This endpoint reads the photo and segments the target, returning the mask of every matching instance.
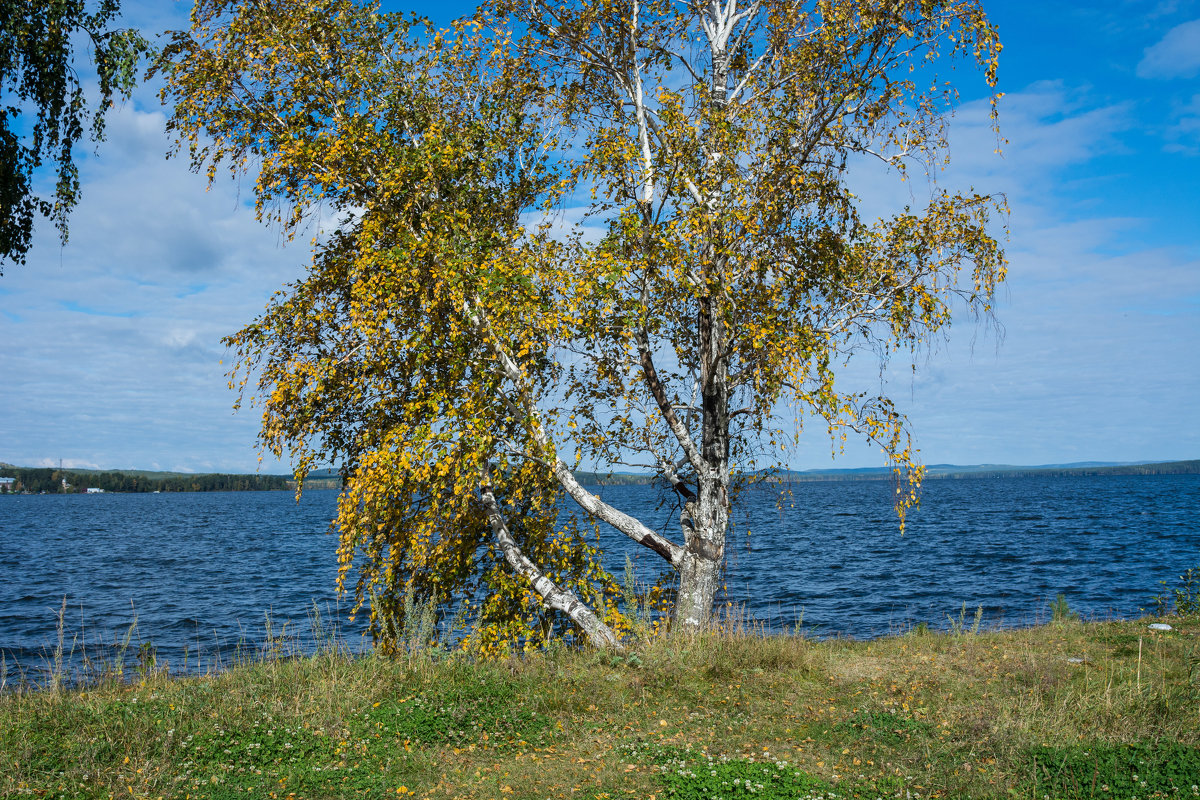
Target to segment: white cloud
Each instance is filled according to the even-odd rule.
[[[64,469],[102,469],[102,467],[93,462],[76,459],[62,459],[61,464]],[[57,469],[60,465],[60,460],[48,458],[43,458],[27,465],[35,467],[52,468]]]
[[[1175,26],[1158,42],[1145,50],[1144,56],[1137,67],[1136,74],[1143,78],[1190,78],[1200,73],[1200,18]]]
[[[998,349],[993,338],[969,322],[955,325],[948,340],[926,358],[919,357],[915,375],[899,360],[889,374],[888,390],[911,418],[924,459],[930,463],[1054,463],[1081,460],[1187,459],[1200,450],[1200,432],[1178,423],[1189,417],[1200,386],[1200,353],[1178,343],[1194,341],[1200,329],[1200,262],[1178,251],[1149,249],[1107,256],[1108,230],[1128,231],[1129,221],[1097,219],[1063,225],[1043,225],[1038,218],[1021,213],[1015,216],[1010,276],[997,311],[1006,333]],[[865,388],[874,380],[872,364],[861,364],[854,374]]]
[[[1167,143],[1164,148],[1168,152],[1178,153],[1186,155],[1200,155],[1200,93],[1192,97],[1189,102],[1179,107],[1172,115],[1172,122],[1166,133]]]
[[[1004,97],[1001,108],[1001,131],[1008,139],[1003,158],[994,155],[986,102],[965,104],[951,125],[951,166],[941,178],[943,185],[1005,192],[1010,202],[1009,277],[998,293],[997,314],[1005,332],[1000,345],[985,325],[958,317],[948,337],[917,357],[915,376],[905,359],[897,357],[888,372],[886,390],[911,418],[924,459],[930,463],[1055,463],[1078,460],[1192,459],[1200,448],[1200,433],[1179,428],[1200,389],[1200,354],[1178,345],[1200,337],[1200,263],[1190,249],[1154,247],[1161,223],[1132,201],[1121,203],[1121,188],[1129,175],[1109,173],[1139,158],[1123,141],[1136,118],[1132,101],[1093,102],[1086,90],[1045,81]],[[876,210],[909,199],[878,174],[858,190]],[[878,365],[865,356],[847,374],[848,386],[868,390],[879,387]],[[855,447],[839,462],[854,467],[872,463],[871,449]],[[1092,203],[1102,195],[1117,213],[1097,214]]]
[[[1004,191],[1011,196],[1043,194],[1049,184],[1060,182],[1065,168],[1086,163],[1099,156],[1124,150],[1119,135],[1132,127],[1135,115],[1131,102],[1093,104],[1086,90],[1068,86],[1060,81],[1041,81],[1006,96],[1001,100],[999,121],[1001,134],[1005,137],[999,157],[995,157],[996,138],[988,118],[989,106],[984,100],[964,104],[951,124],[951,163],[947,177],[958,183],[969,182],[991,191]]]
[[[1059,205],[1064,191],[1079,187],[1066,181],[1069,169],[1084,167],[1099,156],[1127,152],[1121,137],[1135,125],[1136,116],[1132,102],[1095,102],[1086,89],[1068,86],[1060,81],[1040,81],[1002,98],[1000,109],[1000,140],[993,129],[987,100],[970,101],[958,109],[949,126],[949,166],[933,175],[941,189],[964,191],[970,188],[989,194],[1004,194],[1011,203],[1021,201],[1028,203]],[[910,169],[910,179],[902,184],[894,173],[881,168],[874,159],[861,159],[853,165],[852,184],[865,219],[888,216],[908,204],[918,209],[930,200],[931,186],[925,177]],[[1104,182],[1104,177],[1090,176],[1088,180]]]
[[[21,343],[0,355],[0,404],[13,409],[2,444],[6,462],[25,464],[71,459],[77,464],[138,468],[154,463],[192,469],[252,472],[259,465],[253,443],[258,421],[256,412],[232,416],[233,395],[226,389],[223,337],[251,321],[277,287],[298,275],[310,256],[304,246],[281,249],[278,234],[257,223],[244,205],[244,187],[224,179],[206,193],[204,178],[190,174],[185,161],[164,159],[168,147],[163,112],[130,102],[110,115],[107,143],[81,163],[83,197],[71,220],[71,243],[60,249],[52,231],[41,230],[27,265],[8,270],[3,280],[5,314],[0,315],[0,341]],[[137,99],[153,103],[152,90],[144,86]],[[280,465],[267,461],[267,471],[282,471]]]
[[[182,329],[176,328],[168,332],[165,338],[165,343],[170,347],[174,349],[182,349],[197,341],[197,335],[195,329]]]

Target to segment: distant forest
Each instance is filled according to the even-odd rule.
[[[90,488],[123,493],[295,490],[296,485],[291,476],[240,474],[194,474],[134,471],[61,470],[50,468],[23,468],[0,463],[0,476],[16,479],[11,491],[38,493],[84,493]],[[1003,465],[956,466],[950,465],[930,465],[926,479],[966,479],[1004,477],[1055,477],[1192,474],[1200,473],[1200,460],[1114,465],[1099,464],[1022,467]],[[893,476],[887,468],[860,469],[765,473],[759,479],[771,483],[852,480],[890,480]],[[575,471],[576,479],[586,485],[648,485],[656,482],[655,476],[624,473],[603,473]],[[319,470],[311,472],[304,484],[305,490],[341,489],[341,478],[335,470]]]
[[[927,468],[926,479],[967,479],[1005,477],[1070,477],[1095,476],[1200,474],[1200,460],[1181,461],[1134,464],[1080,464],[1025,467],[1005,465],[978,465],[974,466],[932,465]],[[766,472],[759,479],[768,482],[795,482],[859,480],[893,480],[892,470],[886,468],[875,468]],[[575,476],[581,483],[589,485],[644,485],[656,482],[655,476],[623,473],[611,474],[576,471]]]
[[[1069,477],[1094,476],[1200,474],[1200,460],[1182,461],[1135,464],[1114,464],[1092,463],[1025,467],[1006,465],[982,465],[968,466],[946,465],[929,465],[925,479],[966,479],[1008,477]],[[768,483],[857,480],[893,480],[893,474],[889,468],[833,469],[835,470],[783,471],[762,473],[758,479]],[[650,485],[660,481],[655,476],[647,474],[621,473],[605,473],[576,470],[573,474],[582,485],[601,486]],[[341,489],[343,482],[335,469],[313,470],[303,483],[306,490]],[[288,487],[295,489],[295,481],[288,479]]]
[[[143,473],[118,471],[103,472],[64,470],[49,468],[22,468],[5,465],[0,468],[0,477],[15,478],[14,491],[37,493],[84,493],[90,488],[117,493],[242,491],[282,490],[289,489],[286,477],[271,475],[188,474],[147,475]]]

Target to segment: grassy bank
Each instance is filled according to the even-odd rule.
[[[151,673],[133,683],[9,693],[0,697],[0,797],[322,798],[327,797],[532,798],[948,797],[1105,798],[1200,797],[1200,616],[1171,617],[1167,633],[1148,629],[1150,620],[1084,624],[1069,622],[1016,631],[902,636],[863,642],[727,634],[652,642],[624,660],[596,652],[550,652],[499,663],[475,663],[433,652],[401,660],[346,657],[330,647],[310,657],[260,661],[207,677],[181,679]]]

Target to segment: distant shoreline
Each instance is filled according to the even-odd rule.
[[[288,478],[273,475],[201,474],[154,472],[131,470],[87,470],[83,469],[27,468],[0,463],[0,494],[116,494],[183,493],[229,491],[281,491],[289,489]]]
[[[296,482],[292,476],[217,473],[203,474],[133,470],[104,470],[35,468],[19,467],[0,462],[0,477],[16,478],[20,486],[37,485],[36,489],[18,490],[12,493],[82,493],[93,486],[107,493],[195,492],[214,491],[272,491],[295,490]],[[1032,466],[994,465],[930,465],[926,467],[925,480],[952,479],[1176,475],[1200,474],[1200,459],[1191,460],[1124,464],[1092,463]],[[893,473],[889,467],[870,468],[788,471],[762,474],[761,482],[786,483],[871,480],[893,480]],[[597,486],[652,485],[660,479],[649,474],[575,471],[574,475],[581,484]],[[312,490],[341,489],[341,478],[334,469],[311,472],[304,482],[304,488]],[[69,489],[60,488],[63,478],[67,481]]]
[[[961,479],[1011,477],[1075,477],[1200,474],[1200,460],[1110,465],[1084,465],[1042,466],[980,465],[975,466],[931,465],[926,468],[926,479]],[[893,474],[889,468],[878,468],[871,470],[845,470],[786,472],[780,474],[780,479],[794,481],[819,480],[880,480],[891,479]]]
[[[1097,464],[1030,466],[992,465],[927,465],[925,480],[1031,477],[1069,477],[1200,474],[1200,460],[1179,461],[1126,464]],[[792,471],[783,470],[773,474],[764,474],[762,481],[782,483],[871,480],[892,480],[894,475],[890,467],[872,468]],[[656,482],[657,477],[645,474],[576,472],[577,480],[588,485],[648,485]]]

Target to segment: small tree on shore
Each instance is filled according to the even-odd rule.
[[[263,409],[262,444],[277,455],[292,452],[301,476],[318,462],[340,463],[345,481],[338,512],[343,578],[357,559],[359,601],[370,599],[377,631],[414,596],[443,605],[473,597],[481,643],[540,642],[556,619],[568,620],[596,645],[618,647],[623,627],[617,583],[601,567],[590,531],[604,524],[657,553],[677,576],[674,625],[694,632],[709,623],[724,557],[733,497],[744,478],[785,458],[807,416],[820,419],[834,437],[854,429],[878,444],[897,467],[897,511],[911,506],[921,476],[903,419],[887,398],[842,390],[834,371],[854,352],[912,350],[949,323],[953,301],[985,313],[1004,270],[1003,252],[986,227],[997,198],[931,190],[927,204],[866,221],[849,186],[850,168],[872,159],[902,180],[915,165],[933,188],[955,94],[933,71],[960,56],[977,64],[992,87],[1000,42],[978,3],[930,0],[857,2],[543,2],[499,0],[452,30],[441,32],[341,0],[199,0],[191,31],[178,33],[163,62],[175,128],[199,169],[256,167],[259,214],[294,231],[317,208],[335,223],[317,243],[309,276],[277,295],[261,318],[228,340],[239,353],[236,387],[255,379]],[[584,461],[650,469],[674,489],[678,533],[657,531],[580,485],[571,470]],[[558,224],[554,210],[583,205],[597,238]]]

